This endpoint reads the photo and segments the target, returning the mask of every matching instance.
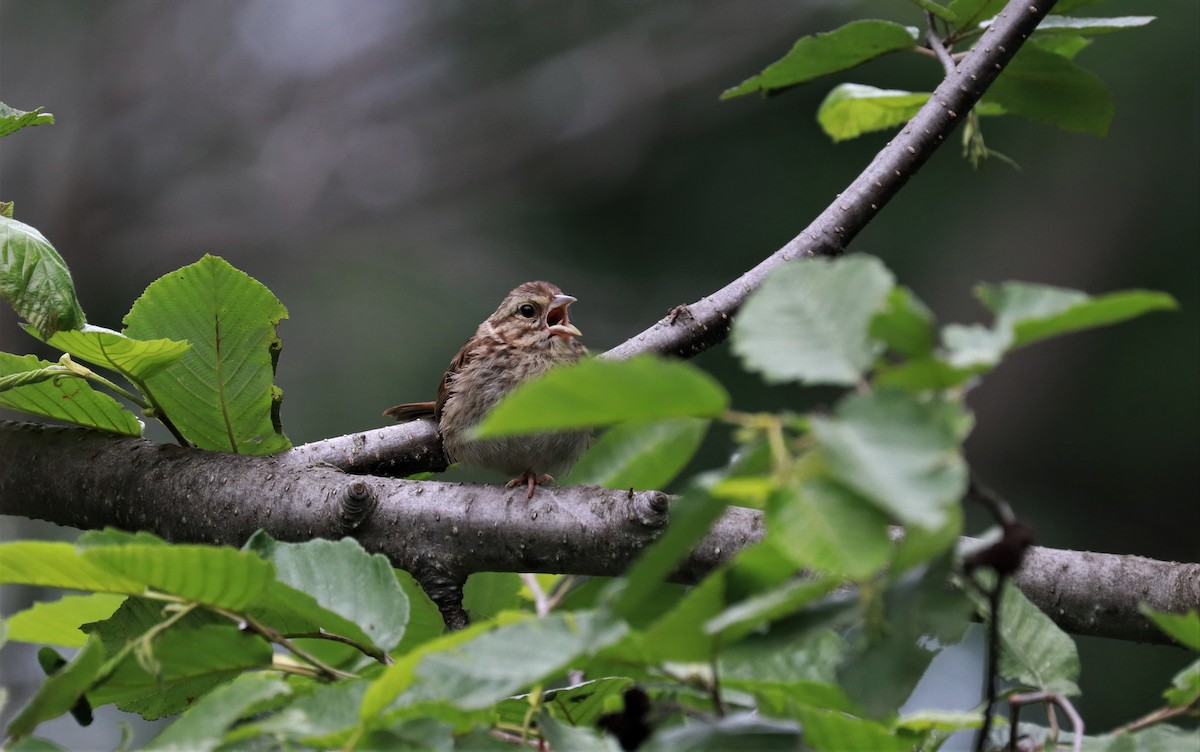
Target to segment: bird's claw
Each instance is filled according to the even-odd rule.
[[[528,471],[518,477],[511,480],[506,483],[506,488],[510,489],[523,484],[527,485],[527,490],[526,499],[531,499],[534,494],[536,486],[549,481],[554,481],[553,476],[546,474],[538,475],[532,471]]]

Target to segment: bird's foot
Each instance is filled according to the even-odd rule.
[[[511,480],[506,484],[506,488],[510,489],[523,484],[527,486],[527,490],[526,499],[531,499],[534,494],[536,486],[544,483],[547,481],[554,481],[553,476],[546,474],[538,475],[532,471],[528,471],[520,476]]]

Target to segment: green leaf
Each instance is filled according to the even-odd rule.
[[[1138,606],[1141,613],[1153,622],[1158,628],[1184,646],[1194,651],[1200,651],[1200,613],[1195,609],[1189,609],[1186,613],[1180,614],[1156,610],[1143,603]]]
[[[704,627],[707,632],[721,638],[723,643],[730,643],[766,624],[795,613],[810,603],[827,594],[841,583],[837,578],[812,579],[806,578],[793,578],[785,584],[734,604],[707,622]]]
[[[47,344],[62,350],[80,360],[113,370],[135,382],[144,380],[183,357],[190,347],[189,343],[162,339],[147,341],[136,340],[114,331],[100,327],[85,324],[82,329],[58,332],[47,340]]]
[[[651,422],[630,422],[613,427],[597,440],[574,466],[566,482],[570,484],[603,486],[609,488],[642,490],[663,488],[685,467],[700,446],[709,424],[707,420],[685,417]]]
[[[159,591],[209,605],[240,611],[254,604],[267,585],[274,581],[274,566],[253,554],[230,548],[198,545],[126,545],[88,548],[82,555],[85,560],[120,576],[143,584]]]
[[[1065,130],[1088,133],[1099,136],[1106,135],[1115,111],[1108,86],[1093,73],[1066,58],[1031,44],[1022,48],[987,91],[985,101],[998,104],[1009,113]]]
[[[909,121],[929,98],[930,93],[880,89],[872,86],[844,82],[832,89],[819,106],[816,119],[825,133],[835,142],[851,139],[866,133],[896,127]]]
[[[1172,677],[1172,687],[1164,691],[1163,695],[1170,707],[1175,708],[1185,707],[1200,701],[1200,658]]]
[[[916,40],[916,30],[889,22],[878,20],[862,20],[849,23],[833,31],[802,37],[784,57],[764,69],[761,73],[726,91],[721,96],[722,100],[754,92],[766,93],[808,81],[823,75],[851,68],[884,54],[913,47]]]
[[[88,692],[88,698],[94,706],[113,703],[123,710],[139,713],[147,721],[181,712],[191,706],[199,696],[249,670],[261,669],[271,665],[273,652],[269,643],[255,635],[240,630],[231,622],[224,624],[212,624],[190,629],[170,628],[157,637],[152,643],[152,671],[148,671],[145,664],[147,657],[128,654],[116,665],[103,683]]]
[[[1075,682],[1079,675],[1080,665],[1075,642],[1033,604],[1010,582],[1006,580],[1002,597],[1000,627],[1001,654],[998,668],[1001,676],[1041,690],[1071,696],[1079,694],[1079,689]]]
[[[0,102],[0,137],[6,136],[24,127],[54,124],[55,120],[52,114],[42,112],[43,107],[39,107],[32,111],[21,111]]]
[[[620,710],[623,706],[622,698],[625,690],[634,684],[634,680],[627,677],[606,677],[567,686],[543,690],[541,697],[544,708],[557,717],[565,717],[578,726],[593,726],[601,715]],[[500,722],[521,725],[530,707],[530,694],[522,694],[505,699],[497,705],[496,710]]]
[[[644,626],[648,616],[657,617],[656,600],[663,584],[679,562],[709,530],[726,508],[726,500],[700,491],[694,491],[673,502],[670,511],[670,523],[664,533],[640,555],[627,572],[624,581],[614,582],[613,613],[637,627]]]
[[[593,730],[582,725],[569,725],[559,720],[543,709],[538,718],[538,727],[542,735],[553,750],[575,750],[579,752],[620,752],[621,746],[613,736]]]
[[[992,17],[1004,7],[1006,0],[952,0],[947,7],[958,17],[957,29],[965,30],[976,25],[980,20]]]
[[[266,735],[281,740],[291,740],[320,748],[335,748],[343,746],[349,737],[347,731],[358,723],[358,710],[369,683],[362,680],[348,680],[315,687],[311,692],[298,697],[278,712],[253,722],[239,731]]]
[[[624,625],[593,613],[575,612],[528,618],[485,632],[447,650],[428,652],[416,667],[411,702],[439,701],[466,710],[482,709],[565,668],[581,656],[601,649],[621,638],[626,630]]]
[[[24,737],[14,744],[6,745],[6,752],[70,752],[65,748],[60,746],[48,740],[37,737]]]
[[[1058,335],[1121,322],[1155,310],[1171,310],[1178,307],[1174,299],[1164,293],[1137,290],[1112,293],[1092,298],[1079,291],[1031,283],[1007,282],[998,287],[981,284],[975,293],[997,316],[993,327],[949,325],[943,331],[943,342],[949,352],[949,361],[952,366],[962,368],[996,365],[1005,352]]]
[[[111,616],[125,600],[125,595],[105,593],[94,593],[89,595],[67,595],[56,601],[36,603],[30,608],[12,615],[8,620],[9,636],[13,639],[27,642],[70,647],[82,647],[87,641],[87,636],[79,629],[80,625],[105,619]]]
[[[1070,34],[1099,35],[1145,26],[1157,19],[1153,16],[1099,17],[1077,17],[1057,15],[1048,15],[1039,23],[1035,34],[1042,35]],[[989,22],[980,25],[984,28],[991,26]]]
[[[41,722],[58,717],[70,710],[98,676],[105,661],[105,651],[99,640],[94,638],[88,640],[80,651],[60,670],[47,678],[24,708],[13,718],[7,729],[7,735],[17,738],[27,735]]]
[[[946,523],[950,509],[958,503],[966,488],[966,466],[959,450],[961,425],[967,418],[960,405],[950,401],[922,400],[904,392],[882,389],[843,398],[831,418],[812,417],[811,423],[813,436],[834,477],[901,521],[931,530],[939,528]]]
[[[626,664],[654,666],[667,662],[707,662],[713,657],[717,642],[715,636],[705,628],[706,622],[719,612],[724,604],[724,577],[710,576],[684,594],[663,615],[641,630],[629,634],[627,638],[604,654],[604,658]]]
[[[733,348],[748,369],[762,373],[768,382],[798,381],[811,384],[853,385],[859,381],[879,350],[879,345],[868,336],[868,328],[875,313],[881,308],[894,283],[894,277],[878,259],[862,254],[830,260],[816,258],[797,261],[775,270],[745,304],[733,327]]]
[[[221,745],[225,731],[251,706],[280,695],[289,693],[288,685],[280,679],[258,674],[247,674],[199,699],[183,716],[165,729],[143,748],[149,750],[178,750],[182,752],[207,752]]]
[[[914,749],[914,740],[910,737],[869,719],[859,718],[838,710],[800,707],[799,718],[803,726],[806,745],[814,749],[837,750],[861,750],[873,752],[907,752]]]
[[[568,367],[553,370],[544,377],[523,385],[498,404],[477,428],[477,437],[491,437],[551,430],[609,425],[632,420],[650,420],[684,417],[717,417],[727,408],[729,397],[723,387],[712,377],[688,363],[640,356],[624,361],[590,359]]]
[[[1061,56],[1068,59],[1073,59],[1084,49],[1091,45],[1093,40],[1082,35],[1062,33],[1045,36],[1035,36],[1027,42],[1047,51]]]
[[[976,376],[988,370],[988,366],[980,364],[956,367],[934,356],[916,358],[894,365],[887,363],[878,364],[873,381],[877,387],[889,387],[914,392],[951,389],[967,383]],[[953,326],[945,328],[949,331]]]
[[[473,622],[488,619],[504,611],[511,610],[520,610],[524,604],[520,595],[523,585],[520,575],[514,572],[478,572],[470,575],[463,588],[463,605]]]
[[[0,201],[0,217],[12,219],[14,215],[14,202],[10,201]]]
[[[0,584],[19,584],[103,592],[139,594],[144,592],[144,585],[140,580],[125,576],[87,559],[69,543],[33,541],[20,541],[0,545],[0,560],[5,564],[0,569]]]
[[[854,581],[864,581],[873,577],[891,556],[892,546],[888,531],[888,518],[878,507],[839,483],[819,478],[801,483],[798,488],[783,489],[772,501],[768,508],[768,528],[779,549],[785,552],[797,567],[822,574],[839,575]]]
[[[287,448],[291,445],[279,429],[273,379],[280,343],[274,327],[288,315],[284,307],[266,287],[218,257],[207,255],[200,261],[171,273],[152,283],[125,316],[126,335],[142,341],[163,338],[189,341],[191,348],[180,361],[147,379],[146,387],[183,435],[200,448],[244,454],[270,454]]]
[[[53,364],[31,355],[21,356],[0,352],[0,407],[6,408],[125,436],[140,436],[142,427],[137,417],[108,395],[94,390],[84,378],[72,375],[71,369],[60,364]]]
[[[321,607],[357,625],[374,644],[385,651],[393,649],[403,637],[409,614],[408,598],[397,580],[390,563],[382,554],[368,554],[357,541],[347,537],[340,541],[314,540],[302,543],[279,543],[264,535],[256,535],[250,544],[251,550],[273,563],[278,581],[311,595]]]
[[[959,20],[955,13],[948,8],[932,0],[910,0],[916,5],[948,23],[957,23]]]
[[[13,307],[15,311],[38,330],[43,337],[50,337],[55,331],[80,328],[85,322],[85,316],[77,300],[70,273],[65,263],[46,238],[35,228],[7,217],[0,217],[0,295]]]
[[[884,343],[891,350],[913,359],[930,355],[933,351],[935,340],[933,330],[934,317],[927,307],[906,287],[897,286],[889,292],[883,310],[873,316],[869,325],[870,336]]]

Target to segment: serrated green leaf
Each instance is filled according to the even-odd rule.
[[[925,357],[932,353],[935,342],[933,329],[934,317],[927,307],[906,287],[897,286],[888,293],[883,309],[873,316],[869,325],[869,332],[872,337],[881,341],[891,350],[911,358]]]
[[[39,107],[32,111],[21,111],[0,102],[0,137],[6,136],[25,127],[54,124],[55,120],[52,114],[43,112],[44,107]]]
[[[872,578],[891,556],[892,546],[888,531],[888,517],[878,507],[843,485],[827,479],[818,478],[801,483],[798,488],[783,489],[768,505],[768,528],[778,547],[787,554],[797,568],[828,575],[839,575],[856,582]]]
[[[260,702],[289,692],[288,685],[280,679],[257,674],[247,674],[199,699],[181,718],[170,725],[143,748],[149,750],[177,750],[181,752],[209,752],[222,744],[225,731],[238,720],[245,710]]]
[[[146,379],[183,357],[190,347],[188,343],[163,339],[147,341],[136,340],[114,331],[100,327],[85,324],[82,329],[58,332],[45,341],[50,345],[68,353],[77,359],[113,370],[135,382]]]
[[[94,390],[84,378],[69,375],[69,370],[60,365],[41,360],[33,355],[21,356],[0,352],[0,377],[13,377],[0,392],[0,406],[14,410],[125,436],[140,436],[142,427],[136,416],[106,394]]]
[[[257,535],[251,542],[250,549],[275,565],[276,580],[313,597],[320,606],[358,626],[373,643],[385,651],[391,651],[403,637],[409,614],[408,599],[395,577],[390,562],[383,555],[367,553],[357,541],[347,537],[340,541],[314,540],[301,543],[280,543],[264,535]],[[330,625],[326,631],[335,631]]]
[[[185,340],[192,346],[180,361],[145,380],[149,391],[184,436],[201,448],[245,454],[271,454],[291,446],[275,424],[277,406],[272,382],[280,344],[274,327],[288,315],[286,309],[265,286],[216,256],[206,255],[201,261],[170,273],[150,285],[125,317],[125,335],[142,340],[160,339]]]
[[[350,680],[319,686],[285,706],[278,712],[252,722],[249,729],[242,729],[284,740],[291,740],[316,747],[335,748],[343,745],[348,733],[358,722],[358,711],[369,682],[362,680]]]
[[[491,618],[504,611],[521,609],[523,605],[520,593],[523,587],[520,574],[512,572],[478,572],[470,575],[463,587],[463,605],[473,622]]]
[[[679,473],[690,460],[702,441],[709,425],[707,420],[686,417],[650,422],[631,422],[613,427],[595,441],[572,469],[565,483],[579,485],[596,485],[609,488],[642,490],[663,488]]]
[[[27,642],[70,647],[82,647],[87,641],[87,636],[78,628],[83,624],[103,620],[112,615],[126,599],[124,595],[105,593],[95,593],[88,595],[67,595],[56,601],[36,603],[30,608],[12,615],[8,620],[10,638]]]
[[[966,467],[959,448],[958,426],[965,416],[960,405],[949,401],[931,400],[922,401],[905,392],[882,389],[865,394],[851,395],[839,403],[832,418],[813,417],[811,423],[813,436],[834,477],[901,521],[931,530],[946,524],[950,508],[959,502],[966,487]]]
[[[99,640],[94,638],[88,640],[80,651],[60,670],[47,678],[27,704],[12,720],[7,729],[7,735],[17,738],[27,735],[41,722],[58,717],[69,711],[97,678],[105,661],[105,651]]]
[[[1122,322],[1155,310],[1177,310],[1178,303],[1168,294],[1149,291],[1126,291],[1095,297],[1078,303],[1056,314],[1016,321],[1013,327],[1015,338],[1014,347],[1022,347],[1054,336]]]
[[[45,337],[50,337],[55,331],[80,328],[85,322],[85,316],[77,300],[70,273],[65,263],[49,242],[37,229],[9,217],[0,217],[0,296],[10,304],[18,314],[31,324]]]
[[[139,594],[144,592],[144,584],[140,580],[120,574],[87,559],[69,543],[33,541],[20,541],[0,545],[0,559],[4,564],[0,569],[0,584],[19,584],[113,593]]]
[[[1079,689],[1075,682],[1079,677],[1080,665],[1075,642],[1010,582],[1006,580],[1001,603],[1000,634],[1001,652],[998,670],[1001,676],[1044,691],[1070,696],[1079,695]]]
[[[849,23],[830,32],[802,37],[784,57],[768,66],[759,74],[724,92],[720,99],[726,99],[754,92],[766,93],[808,81],[823,75],[851,68],[884,54],[913,47],[916,41],[915,30],[890,22],[878,20],[862,20]]]
[[[1194,651],[1200,651],[1200,613],[1195,609],[1190,609],[1185,613],[1179,614],[1157,610],[1150,607],[1143,603],[1139,605],[1139,610],[1161,630],[1186,647]]]
[[[894,277],[878,259],[862,254],[831,260],[812,258],[788,264],[774,271],[744,305],[733,326],[733,348],[748,369],[761,373],[768,382],[798,381],[810,384],[850,385],[858,382],[877,354],[880,346],[867,335],[871,319],[883,304],[894,283]]]
[[[1066,58],[1037,46],[1030,45],[1022,48],[987,91],[985,101],[998,104],[1009,113],[1065,130],[1088,133],[1098,136],[1106,135],[1115,111],[1110,91],[1105,83],[1093,73]]]
[[[650,420],[684,417],[717,417],[727,408],[729,396],[714,378],[688,363],[640,355],[625,361],[590,359],[569,367],[553,370],[544,377],[522,385],[497,405],[478,427],[476,436],[491,437],[561,429],[611,425],[632,420]]]
[[[106,547],[91,547],[81,554],[85,560],[122,577],[145,585],[158,591],[206,604],[239,611],[253,605],[269,583],[274,581],[274,566],[253,554],[231,548],[197,545],[125,545]]]
[[[113,669],[103,683],[89,691],[87,696],[94,706],[112,703],[129,712],[136,712],[148,721],[181,712],[191,706],[197,698],[246,671],[265,668],[272,663],[272,649],[267,641],[253,634],[241,631],[231,622],[224,624],[212,624],[189,629],[174,627],[165,631],[153,641],[153,657],[158,670],[150,673],[134,654],[126,655]]]

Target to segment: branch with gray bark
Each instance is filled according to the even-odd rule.
[[[0,511],[90,530],[108,525],[153,532],[173,541],[239,545],[260,527],[281,541],[354,535],[364,546],[414,574],[435,599],[450,625],[462,624],[461,585],[472,571],[508,571],[616,575],[668,524],[670,499],[659,492],[628,493],[581,487],[542,489],[532,501],[499,487],[406,481],[396,477],[447,466],[435,426],[422,421],[310,443],[272,457],[245,457],[192,450],[77,430],[0,421]],[[792,241],[721,290],[674,312],[605,355],[617,359],[650,352],[690,358],[724,340],[739,307],[774,269],[796,258],[838,255],[946,139],[1053,5],[1052,0],[1013,0],[949,74],[924,107],[835,201]],[[1175,613],[1200,604],[1200,565],[1165,563],[1142,558],[1033,548],[1015,581],[1029,597],[1069,631],[1144,641],[1166,641],[1137,612],[1138,601]],[[675,572],[680,582],[695,582],[763,535],[759,513],[732,506]]]
[[[259,457],[224,454],[107,435],[92,431],[3,421],[0,430],[0,512],[93,530],[107,526],[152,532],[174,542],[241,545],[259,528],[283,541],[353,536],[369,551],[382,554],[415,576],[441,609],[449,626],[465,624],[460,590],[468,575],[480,571],[541,572],[616,577],[668,524],[672,499],[659,491],[631,492],[588,487],[541,488],[532,500],[502,486],[454,484],[349,474],[323,463],[298,462],[287,454]],[[1065,629],[1074,633],[1148,642],[1170,642],[1137,611],[1140,602],[1171,613],[1200,607],[1200,564],[1176,564],[1143,558],[1033,547],[1015,581],[1026,595]],[[754,510],[731,506],[680,564],[673,578],[693,584],[763,537],[762,516]]]

